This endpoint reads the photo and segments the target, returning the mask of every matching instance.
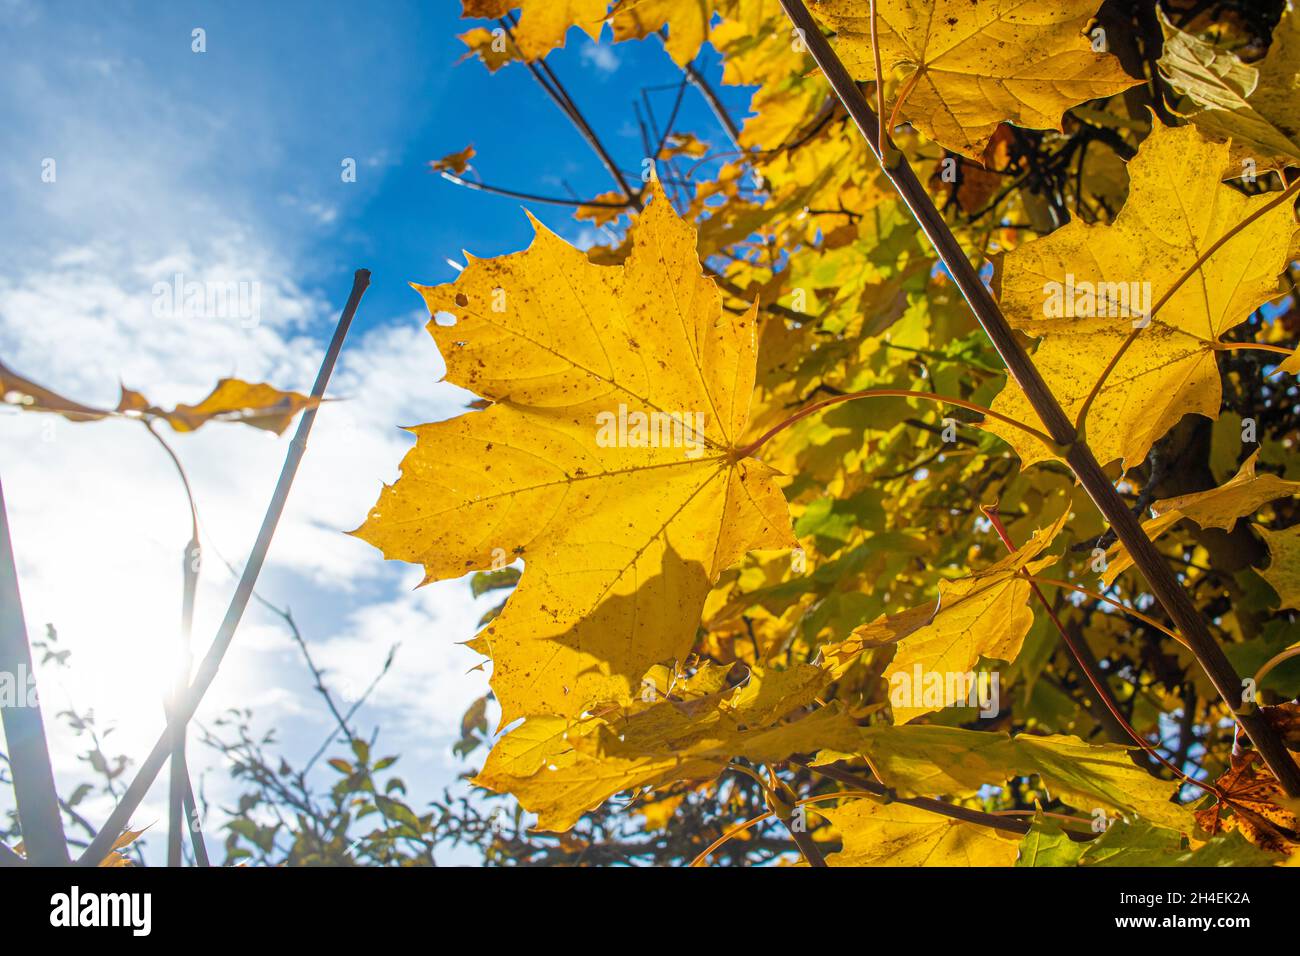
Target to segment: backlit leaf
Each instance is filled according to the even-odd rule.
[[[1148,538],[1155,540],[1185,517],[1203,528],[1217,528],[1230,532],[1240,518],[1251,515],[1268,502],[1300,492],[1300,482],[1285,480],[1271,473],[1256,474],[1259,453],[1258,449],[1244,462],[1236,475],[1218,488],[1157,501],[1152,507],[1155,517],[1142,523]],[[1132,560],[1122,543],[1116,542],[1107,553],[1107,566],[1102,581],[1108,586],[1124,571],[1132,566]]]
[[[1228,159],[1228,144],[1209,142],[1193,127],[1156,127],[1129,164],[1130,198],[1112,224],[1090,224],[1076,219],[1050,235],[1013,249],[1001,262],[995,281],[1002,307],[1013,325],[1041,341],[1033,359],[1071,419],[1135,325],[1211,245],[1269,200],[1268,195],[1246,196],[1219,181]],[[1156,440],[1188,412],[1217,419],[1221,403],[1221,388],[1214,344],[1274,296],[1296,225],[1290,206],[1284,202],[1253,222],[1216,251],[1151,320],[1110,375],[1088,415],[1086,437],[1100,463],[1138,464]],[[1031,437],[995,420],[986,427],[1012,444],[1025,466],[1048,459],[1050,452]],[[1020,387],[1010,381],[991,406],[1009,417],[1037,424],[1037,417]]]
[[[532,60],[543,57],[551,50],[565,45],[565,36],[571,26],[578,26],[594,40],[598,39],[605,19],[607,4],[606,0],[462,0],[462,17],[499,19],[513,9],[520,9],[518,28],[513,31],[518,49],[525,59]]]
[[[1053,525],[1038,532],[1023,548],[970,577],[940,582],[938,602],[880,618],[856,629],[848,641],[823,648],[823,656],[834,673],[842,673],[864,650],[896,643],[897,652],[882,677],[894,687],[906,685],[914,703],[894,706],[895,723],[903,723],[944,707],[942,698],[931,701],[925,694],[926,683],[944,685],[949,675],[968,675],[982,657],[1012,662],[1034,620],[1029,604],[1032,589],[1020,572],[1035,573],[1056,562],[1053,557],[1035,561],[1062,528],[1068,515],[1062,515]]]
[[[755,354],[754,312],[725,313],[715,283],[701,275],[691,225],[680,220],[655,183],[653,201],[638,220],[631,253],[622,266],[598,266],[539,223],[528,251],[496,259],[473,259],[454,284],[418,288],[435,318],[428,326],[445,358],[448,380],[495,402],[485,410],[412,429],[418,443],[402,462],[402,478],[383,493],[358,534],[393,558],[425,564],[427,580],[453,577],[520,556],[526,569],[503,611],[471,645],[494,658],[492,685],[502,705],[502,724],[526,714],[578,715],[601,701],[627,701],[650,665],[682,658],[690,648],[706,593],[719,574],[751,549],[794,546],[785,503],[769,468],[755,459],[735,457],[747,421]]]
[[[1300,126],[1295,109],[1297,84],[1300,80],[1300,21],[1294,11],[1287,9],[1274,30],[1267,55],[1261,62],[1246,64],[1236,56],[1174,26],[1160,13],[1165,40],[1159,66],[1174,88],[1198,107],[1189,118],[1209,135],[1231,139],[1245,157],[1253,158],[1258,169],[1300,164]]]
[[[978,161],[1001,121],[1036,129],[1059,129],[1063,112],[1080,102],[1116,93],[1141,82],[1127,74],[1113,54],[1094,51],[1085,29],[1099,7],[1097,0],[880,0],[876,5],[882,68],[887,78],[896,73],[900,81],[893,98],[905,99],[899,114],[936,143]],[[836,51],[856,80],[875,79],[870,23],[870,6],[867,0],[819,0],[810,9],[837,32]]]
[[[1281,598],[1281,607],[1300,609],[1300,524],[1281,531],[1258,529],[1268,547],[1270,555],[1270,565],[1260,572]]]
[[[834,808],[817,808],[817,812],[826,817],[843,838],[843,849],[826,857],[829,866],[938,866],[989,867],[1014,865],[1018,851],[1018,843],[1014,835],[964,822],[898,803],[883,805],[871,800],[850,800]]]

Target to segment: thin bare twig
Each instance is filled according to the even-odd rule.
[[[551,68],[544,59],[537,61],[525,61],[525,65],[547,94],[566,115],[579,133],[596,154],[627,199],[640,205],[640,192],[632,190],[620,169]],[[514,22],[511,14],[498,21],[513,41]]]
[[[292,441],[271,501],[237,589],[211,647],[200,665],[184,699],[175,709],[171,718],[172,722],[188,723],[217,674],[247,605],[265,559],[302,457],[318,409],[316,405],[305,410]],[[78,860],[78,865],[98,865],[147,793],[170,752],[173,731],[170,725],[160,737],[106,823]],[[322,398],[353,317],[370,280],[370,271],[362,269],[355,273],[351,294],[340,318],[313,387],[312,398]]]
[[[24,701],[28,706],[1,706],[0,715],[10,753],[15,801],[27,859],[37,866],[66,866],[70,862],[39,700]],[[2,487],[0,485],[0,671],[12,676],[25,675],[34,684],[35,678]],[[28,688],[20,685],[15,692],[26,696]]]
[[[743,149],[740,143],[740,128],[725,106],[716,92],[694,63],[688,63],[684,69],[685,74],[692,85],[696,87],[727,134],[733,144],[739,150]]]
[[[635,201],[613,202],[593,199],[589,200],[575,199],[542,195],[495,186],[473,180],[469,180],[444,170],[440,171],[443,178],[457,185],[479,191],[533,202],[570,207],[584,207],[622,209],[635,208]]]
[[[155,428],[153,419],[141,418],[142,424],[168,455],[183,486],[191,517],[191,535],[182,557],[183,582],[182,605],[182,618],[171,699],[164,712],[180,700],[189,682],[191,659],[193,617],[201,554],[197,506],[187,474],[176,452]],[[174,730],[170,767],[167,865],[174,868],[182,865],[182,836],[188,830],[197,864],[207,866],[207,854],[200,828],[196,824],[194,803],[187,765],[185,727],[169,720]]]

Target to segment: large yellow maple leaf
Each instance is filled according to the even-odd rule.
[[[899,114],[930,139],[973,159],[979,159],[998,125],[1004,121],[1035,129],[1059,129],[1063,112],[1081,102],[1118,93],[1142,81],[1128,75],[1113,54],[1095,51],[1084,31],[1100,4],[1095,0],[877,0],[876,12],[882,67],[886,75],[901,74]],[[811,6],[812,11],[837,32],[837,54],[856,80],[875,80],[869,0],[821,0]]]
[[[455,283],[419,288],[434,318],[428,326],[446,360],[447,379],[493,402],[484,410],[413,428],[418,444],[403,458],[401,479],[385,490],[357,533],[392,558],[424,564],[429,581],[522,558],[526,569],[503,611],[470,645],[494,658],[493,686],[502,705],[502,724],[528,714],[577,715],[599,702],[627,700],[651,665],[683,657],[692,645],[707,592],[720,573],[750,549],[795,547],[787,507],[770,468],[737,452],[746,427],[755,368],[755,307],[740,315],[724,312],[715,282],[701,274],[693,225],[677,217],[657,182],[634,230],[631,253],[621,266],[599,266],[535,220],[535,239],[526,251],[494,259],[473,259]]]
[[[1279,293],[1278,283],[1296,226],[1291,206],[1285,202],[1260,216],[1219,247],[1152,317],[1145,316],[1214,243],[1272,199],[1270,195],[1247,196],[1220,181],[1229,157],[1229,144],[1206,140],[1195,127],[1169,128],[1157,125],[1129,164],[1130,190],[1127,202],[1112,224],[1088,224],[1076,219],[1054,233],[1014,249],[999,264],[994,280],[1004,313],[1013,326],[1041,340],[1033,360],[1068,415],[1074,419],[1104,369],[1136,325],[1149,322],[1113,370],[1091,408],[1086,421],[1086,439],[1103,465],[1120,459],[1127,468],[1141,463],[1153,443],[1187,413],[1219,417],[1221,388],[1215,348],[1222,336]],[[1051,457],[1045,446],[1016,429],[993,420],[986,427],[1012,444],[1025,467]],[[1036,423],[1036,415],[1019,385],[1009,381],[991,407],[1022,422]]]

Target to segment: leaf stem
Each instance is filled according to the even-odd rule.
[[[180,479],[187,498],[191,521],[191,536],[183,554],[182,620],[171,703],[166,706],[165,713],[180,700],[188,686],[191,655],[193,614],[199,569],[200,549],[198,512],[188,476],[175,451],[154,427],[155,417],[143,417],[138,419],[168,455]],[[172,743],[169,792],[168,867],[182,866],[181,848],[183,832],[188,831],[197,866],[208,866],[208,860],[203,835],[194,818],[196,807],[187,767],[185,728],[170,722],[169,716],[169,724],[177,728]]]
[[[759,774],[750,768],[737,763],[729,763],[727,769],[739,772],[750,777],[757,782],[762,791],[766,794],[769,789],[767,782],[763,780]]]
[[[906,99],[911,93],[919,79],[922,71],[919,67],[905,82],[898,95],[890,114],[889,123],[889,129],[897,128],[900,111]],[[881,140],[883,148],[886,142]]]
[[[1100,592],[1066,580],[1030,575],[1025,575],[1028,580],[1044,585],[1062,587],[1087,596],[1120,610],[1150,626],[1183,645],[1188,646],[1186,640],[1174,630],[1140,611]]]
[[[1285,661],[1300,655],[1300,643],[1282,651],[1263,664],[1256,673],[1253,679],[1257,687],[1272,670]]]
[[[714,851],[740,834],[775,815],[771,809],[749,820],[732,827],[725,832],[688,865],[692,868],[700,866]]]
[[[889,140],[885,124],[885,110],[883,74],[878,37],[877,8],[876,0],[870,0],[870,36],[872,47],[876,88],[878,130],[877,135],[883,153]]]
[[[1296,349],[1283,346],[1262,343],[1248,342],[1213,342],[1210,347],[1216,351],[1234,351],[1243,350],[1272,352],[1289,356],[1295,354]]]

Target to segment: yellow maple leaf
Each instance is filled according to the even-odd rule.
[[[1095,0],[877,0],[877,27],[883,72],[900,76],[901,85],[894,97],[904,100],[898,114],[929,138],[976,161],[1003,120],[1034,129],[1059,129],[1063,112],[1081,102],[1118,93],[1142,81],[1127,74],[1114,55],[1096,51],[1084,31],[1100,4]],[[868,0],[821,0],[810,9],[837,32],[836,50],[846,67],[857,80],[875,80]]]
[[[578,720],[551,716],[531,717],[498,741],[474,783],[495,791],[512,793],[528,811],[537,813],[539,829],[563,831],[572,827],[582,815],[621,791],[662,786],[681,780],[708,780],[720,774],[732,758],[741,757],[757,762],[777,762],[793,754],[813,752],[823,745],[848,747],[856,740],[857,728],[838,706],[826,707],[784,724],[779,718],[808,704],[829,679],[819,668],[803,665],[786,671],[755,670],[746,686],[685,701],[674,699],[633,703],[622,711]],[[725,674],[728,667],[712,669]]]
[[[1267,55],[1259,64],[1246,64],[1230,51],[1222,50],[1170,24],[1161,11],[1160,18],[1165,40],[1159,66],[1174,88],[1185,95],[1198,109],[1190,113],[1191,120],[1212,136],[1232,139],[1240,160],[1251,159],[1258,170],[1300,164],[1300,126],[1297,122],[1297,87],[1300,83],[1300,16],[1288,9],[1273,31]]]
[[[707,36],[714,5],[712,0],[621,0],[612,11],[611,22],[616,42],[642,38],[667,27],[665,48],[675,63],[683,67],[694,59]]]
[[[531,61],[545,56],[551,50],[565,45],[565,36],[570,26],[578,26],[594,40],[598,40],[606,16],[607,0],[462,0],[462,18],[502,18],[511,10],[517,8],[521,10],[518,26],[512,31],[519,52],[524,59]],[[490,66],[492,62],[483,54],[480,44],[466,42],[479,53]]]
[[[495,31],[482,27],[477,27],[458,35],[458,39],[468,48],[458,63],[477,56],[490,73],[494,73],[503,66],[520,58],[521,54],[517,47],[500,28]]]
[[[882,676],[890,684],[895,723],[899,724],[944,708],[946,697],[924,692],[937,680],[940,690],[954,683],[951,677],[969,675],[981,657],[1007,661],[1015,659],[1035,617],[1028,604],[1032,588],[1021,572],[1035,573],[1056,562],[1054,556],[1034,561],[1050,544],[1068,519],[1068,511],[1047,528],[1039,530],[1027,544],[986,569],[965,578],[941,582],[938,601],[879,618],[855,629],[847,641],[822,647],[823,660],[834,675],[842,674],[856,658],[871,648],[897,644],[897,652]]]
[[[1288,202],[1265,212],[1217,249],[1152,318],[1150,309],[1213,244],[1274,197],[1268,195],[1248,196],[1220,182],[1230,146],[1205,139],[1194,127],[1168,128],[1157,125],[1129,164],[1130,192],[1125,206],[1112,224],[1089,224],[1076,219],[1054,233],[1016,248],[1001,259],[994,280],[1004,313],[1015,327],[1041,340],[1033,360],[1069,417],[1075,418],[1094,384],[1137,324],[1142,331],[1107,379],[1087,416],[1086,437],[1101,464],[1121,460],[1127,468],[1142,462],[1153,443],[1188,412],[1218,418],[1222,394],[1215,349],[1222,336],[1275,296],[1295,228],[1295,219]],[[995,420],[986,427],[1009,441],[1026,467],[1052,456],[1044,445]],[[991,407],[1018,420],[1034,423],[1038,420],[1020,386],[1009,381]]]
[[[1270,473],[1256,474],[1256,466],[1259,455],[1259,449],[1244,462],[1235,476],[1217,488],[1158,501],[1151,508],[1156,516],[1143,522],[1143,529],[1150,540],[1155,540],[1184,518],[1194,521],[1203,529],[1212,528],[1231,531],[1239,518],[1252,514],[1264,504],[1275,499],[1300,493],[1300,482],[1286,480]],[[1106,554],[1107,562],[1103,575],[1103,583],[1110,586],[1120,574],[1132,566],[1132,558],[1122,543],[1116,542]]]
[[[1281,608],[1300,609],[1300,524],[1280,531],[1257,529],[1268,546],[1271,558],[1269,566],[1259,572],[1281,598]]]
[[[155,410],[178,432],[192,431],[211,421],[226,421],[242,423],[281,435],[298,412],[319,405],[319,400],[299,393],[281,390],[265,383],[250,383],[237,379],[221,379],[211,393],[196,405],[180,404],[170,411]],[[123,389],[124,395],[130,390]]]
[[[842,849],[826,857],[827,864],[834,867],[859,866],[940,866],[989,867],[1014,865],[1020,841],[1015,836],[898,803],[882,804],[872,800],[850,800],[834,808],[817,809],[842,837]]]
[[[458,175],[462,175],[477,152],[472,144],[459,151],[446,155],[440,159],[429,162],[430,168],[434,171],[448,171]]]
[[[750,549],[795,547],[786,504],[766,464],[736,455],[747,421],[755,364],[755,310],[738,315],[722,311],[719,290],[700,270],[693,225],[679,218],[656,182],[650,204],[637,221],[630,256],[619,266],[598,266],[535,220],[535,240],[525,252],[488,260],[474,258],[454,284],[419,288],[434,318],[428,326],[445,358],[448,380],[493,401],[487,409],[412,429],[418,441],[402,462],[402,478],[386,489],[357,533],[392,558],[424,564],[428,580],[454,577],[520,557],[526,562],[521,581],[502,612],[470,645],[494,658],[492,685],[502,703],[502,724],[526,714],[578,715],[595,703],[628,699],[651,664],[683,658],[692,643],[707,592],[720,573]]]
[[[320,405],[319,399],[293,392],[281,390],[264,383],[250,383],[234,378],[221,379],[211,393],[196,405],[180,404],[170,411],[155,406],[140,392],[122,386],[118,406],[112,410],[95,408],[76,402],[18,375],[0,362],[0,399],[23,410],[58,414],[73,422],[96,421],[118,416],[162,418],[177,432],[193,431],[211,421],[235,422],[281,434],[299,411]]]
[[[1217,488],[1205,491],[1156,501],[1152,508],[1153,514],[1160,516],[1176,511],[1195,522],[1202,528],[1217,528],[1230,532],[1239,518],[1253,513],[1264,504],[1275,499],[1300,493],[1300,481],[1289,481],[1271,473],[1257,474],[1256,468],[1260,452],[1257,448],[1241,466],[1234,477]]]
[[[593,221],[598,227],[608,225],[616,221],[624,215],[632,211],[632,206],[628,205],[626,198],[620,190],[614,190],[596,195],[593,200],[606,205],[580,205],[576,207],[573,214],[575,219]]]

